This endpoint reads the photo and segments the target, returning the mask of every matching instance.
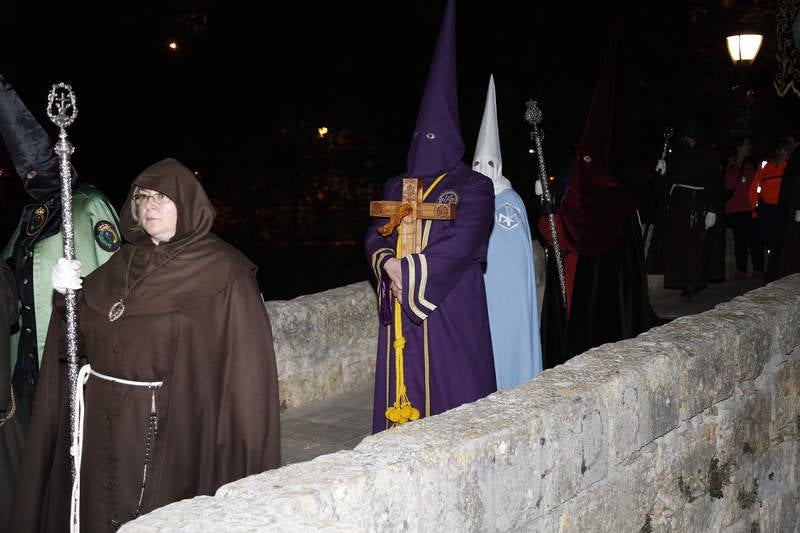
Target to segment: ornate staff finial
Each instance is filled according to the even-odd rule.
[[[72,87],[68,84],[62,82],[53,85],[48,96],[47,114],[52,122],[62,129],[67,127],[73,123],[77,116],[78,110],[76,98]]]
[[[533,126],[537,126],[538,124],[542,122],[543,114],[541,110],[538,105],[538,102],[532,99],[529,99],[526,104],[525,120]]]

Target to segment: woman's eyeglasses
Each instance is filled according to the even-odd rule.
[[[147,201],[151,198],[158,205],[163,204],[170,200],[168,196],[159,192],[153,194],[149,194],[137,193],[132,196],[133,201],[138,205],[146,205]]]

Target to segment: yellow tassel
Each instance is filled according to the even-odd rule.
[[[395,298],[394,319],[395,340],[393,344],[395,352],[395,373],[396,379],[395,384],[396,398],[394,404],[386,409],[385,416],[391,423],[391,428],[408,422],[419,419],[420,413],[418,409],[412,406],[411,401],[407,396],[404,378],[404,369],[403,352],[405,345],[405,339],[402,333],[402,308],[400,302]],[[446,174],[442,174],[430,186],[423,196],[423,200],[428,196],[436,185],[443,179]],[[397,235],[396,255],[399,255],[401,247],[401,226],[397,226],[398,237]]]

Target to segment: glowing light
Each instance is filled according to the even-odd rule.
[[[173,51],[176,51],[178,47],[178,45],[176,41],[170,41],[168,45],[169,49]]]
[[[556,177],[554,176],[549,176],[548,179],[550,181],[555,181]]]
[[[535,150],[532,148],[531,147],[528,151],[530,155],[531,154],[535,153]]]
[[[730,57],[734,63],[745,62],[752,62],[756,57],[760,49],[763,39],[762,35],[754,34],[741,34],[727,37],[727,45]]]
[[[322,126],[317,129],[319,137],[323,139],[328,132],[328,128],[324,126]]]
[[[761,167],[762,169],[766,167],[768,163],[765,159],[764,161],[761,162]]]

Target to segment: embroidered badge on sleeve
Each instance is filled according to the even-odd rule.
[[[496,210],[496,221],[497,225],[507,230],[512,230],[519,226],[522,220],[522,216],[519,210],[514,206],[508,203],[505,203]]]
[[[121,238],[115,226],[109,221],[102,220],[97,222],[94,228],[94,238],[100,248],[108,252],[115,252],[121,247]]]
[[[442,193],[439,197],[437,203],[444,204],[450,204],[454,205],[458,204],[459,200],[459,196],[457,192],[452,190],[447,190]]]

